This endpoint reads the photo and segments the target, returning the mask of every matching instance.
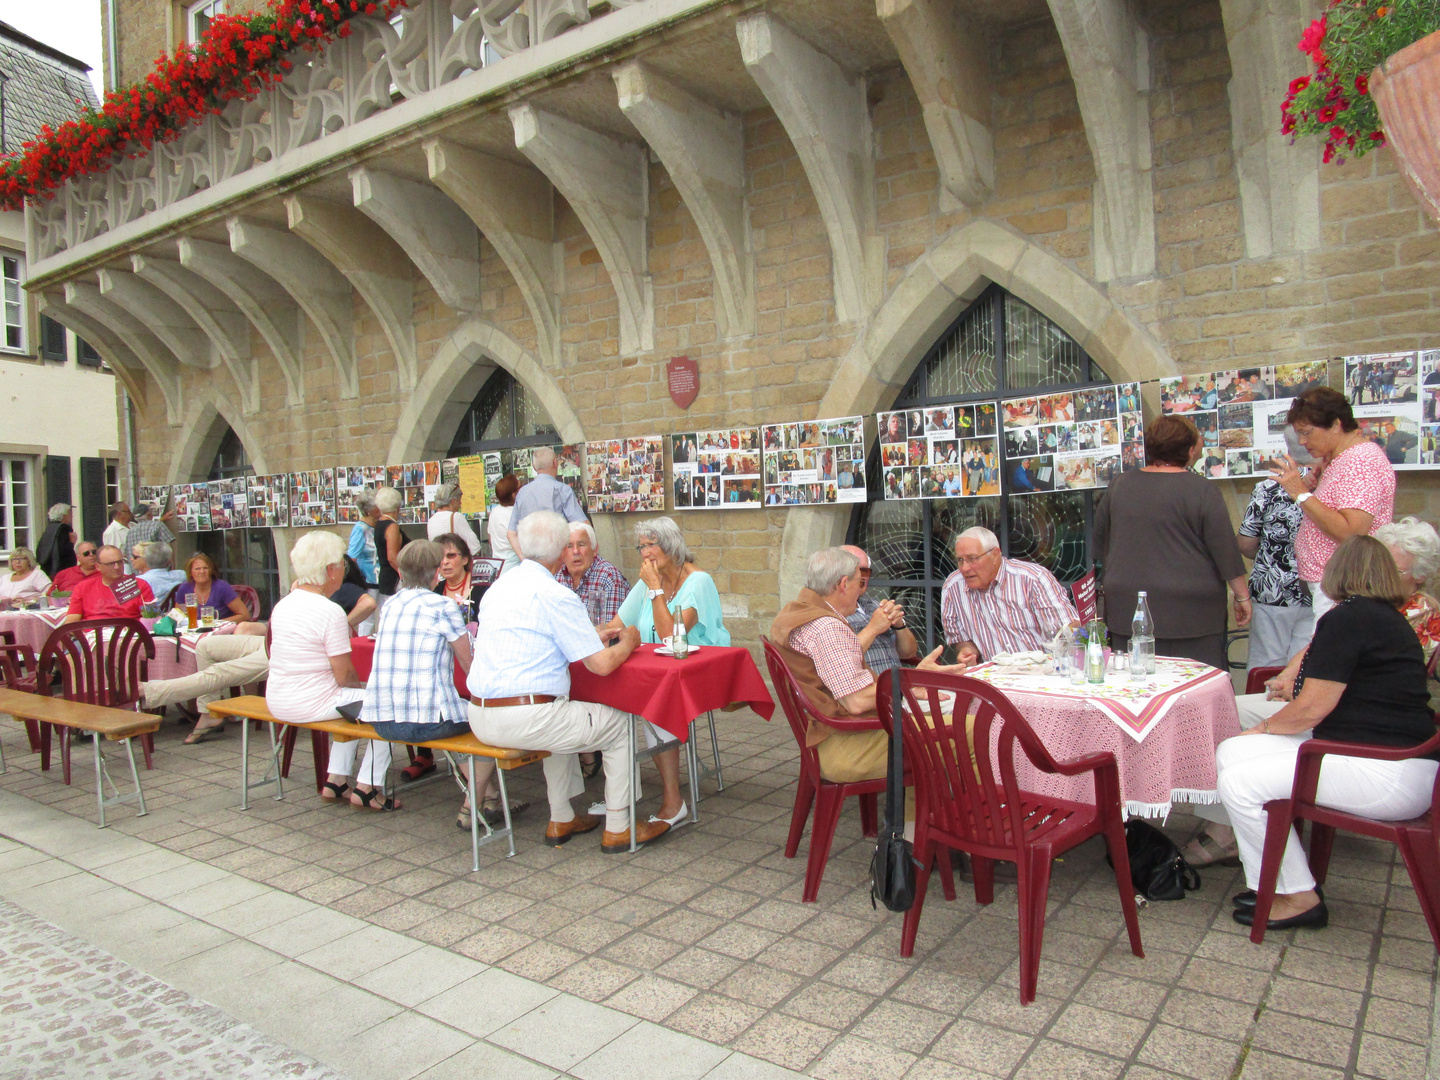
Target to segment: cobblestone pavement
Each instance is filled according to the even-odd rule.
[[[8,903],[0,899],[0,1077],[4,1080],[87,1077],[97,1080],[212,1080],[221,1076],[233,1080],[343,1080],[340,1074],[267,1038],[248,1026]]]
[[[449,782],[400,793],[406,809],[385,816],[324,804],[316,795],[303,739],[285,801],[256,797],[248,814],[235,810],[239,735],[181,748],[182,728],[168,722],[157,739],[156,770],[144,775],[151,815],[117,809],[113,828],[387,929],[673,1030],[817,1077],[867,1080],[994,1077],[1192,1077],[1198,1080],[1425,1076],[1431,1039],[1436,955],[1404,868],[1391,846],[1340,836],[1326,889],[1333,917],[1328,931],[1274,933],[1256,947],[1230,919],[1228,897],[1241,887],[1239,870],[1206,870],[1201,890],[1180,903],[1153,904],[1140,912],[1146,959],[1130,956],[1109,870],[1095,841],[1055,866],[1036,1003],[1019,1006],[1014,888],[1000,885],[993,905],[982,909],[962,882],[955,903],[931,891],[912,960],[899,958],[900,917],[870,907],[867,877],[869,853],[854,805],[846,806],[817,904],[799,903],[808,835],[794,861],[782,857],[797,773],[789,728],[746,712],[719,716],[726,791],[706,780],[700,822],[633,856],[602,856],[594,835],[555,850],[542,845],[544,790],[538,767],[512,775],[512,794],[536,804],[520,821],[517,857],[506,860],[502,843],[482,849],[480,874],[471,874],[468,837],[452,824],[459,800]],[[71,789],[39,771],[17,724],[0,730],[11,766],[0,787],[85,818],[94,814],[91,779],[79,768]],[[1182,841],[1195,823],[1177,813],[1166,828]],[[646,770],[651,803],[659,782]]]

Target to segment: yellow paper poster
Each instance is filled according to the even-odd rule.
[[[479,455],[463,456],[458,459],[458,478],[462,493],[461,512],[467,515],[478,515],[486,512],[486,473],[483,456]]]

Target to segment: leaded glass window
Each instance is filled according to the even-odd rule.
[[[900,602],[927,650],[944,641],[939,608],[945,579],[955,571],[954,542],[961,532],[976,525],[991,529],[1000,539],[1005,555],[1044,564],[1063,582],[1074,581],[1090,568],[1089,538],[1094,492],[1076,491],[1012,494],[1009,463],[1002,472],[1002,495],[982,498],[871,502],[855,507],[848,540],[865,548],[872,559],[871,592]],[[928,352],[889,409],[1000,399],[1033,390],[1108,385],[1109,378],[1065,331],[1029,305],[993,284],[946,330]],[[878,455],[871,453],[868,490],[880,492]]]
[[[218,576],[232,585],[245,584],[255,588],[265,612],[272,610],[279,597],[279,574],[272,530],[266,528],[246,528],[198,533],[197,547],[216,561]],[[255,473],[243,444],[233,430],[227,427],[206,480],[241,478]]]
[[[490,450],[553,444],[557,439],[557,430],[543,406],[526,387],[505,370],[498,367],[482,387],[459,424],[448,456],[463,456]]]

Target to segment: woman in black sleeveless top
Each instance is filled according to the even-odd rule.
[[[383,597],[394,595],[398,589],[399,575],[397,565],[399,553],[407,541],[395,517],[400,507],[402,499],[400,492],[392,487],[381,487],[375,493],[375,505],[380,515],[375,526],[376,557],[378,578],[378,592]]]

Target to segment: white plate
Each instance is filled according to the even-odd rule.
[[[673,650],[668,646],[662,645],[657,648],[656,654],[664,656],[675,656]],[[698,650],[701,646],[692,644],[689,647],[687,655],[691,652]]]

